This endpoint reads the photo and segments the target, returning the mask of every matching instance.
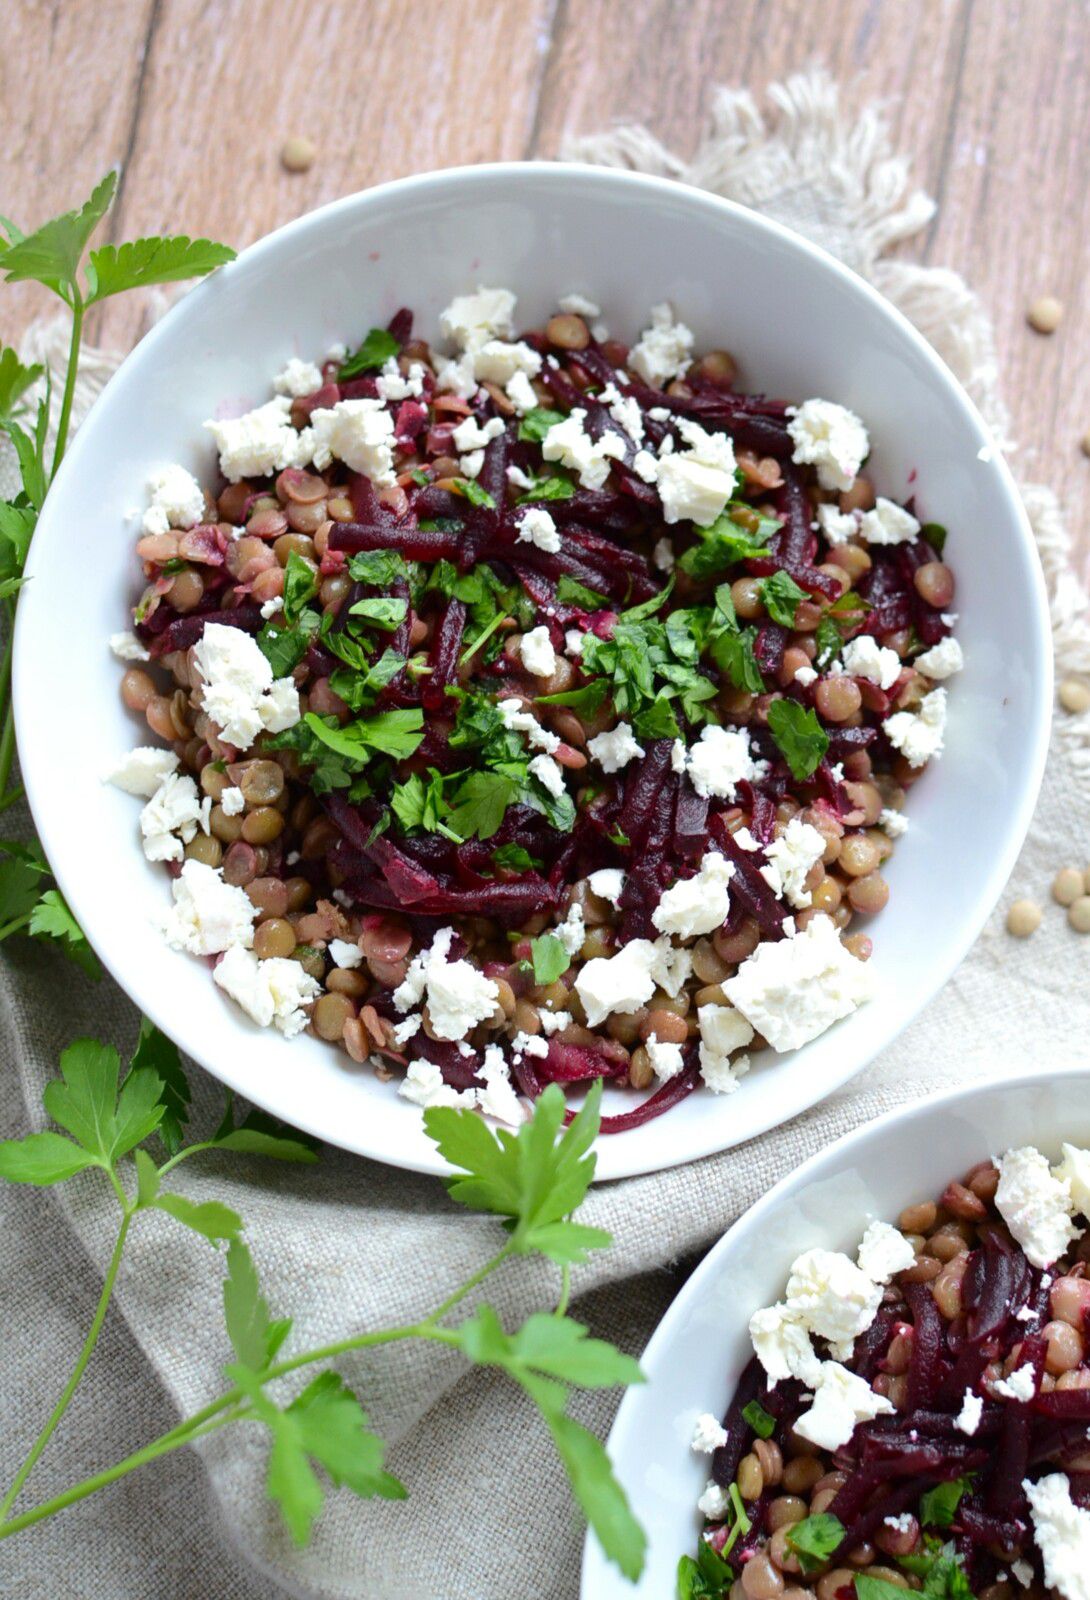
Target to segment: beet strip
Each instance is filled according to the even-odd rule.
[[[165,654],[190,648],[202,638],[206,623],[213,622],[240,629],[248,633],[258,633],[264,624],[257,604],[247,604],[230,610],[214,610],[198,615],[190,614],[176,619],[157,635],[145,626],[138,624],[135,631],[148,648],[152,657],[157,658]]]
[[[425,708],[434,711],[442,707],[446,700],[445,690],[455,679],[466,619],[466,605],[453,597],[448,601],[441,617],[434,629],[429,655],[430,675],[422,682],[421,699]]]
[[[442,559],[457,560],[462,550],[461,535],[424,530],[411,526],[391,526],[379,523],[335,522],[329,534],[329,549],[350,553],[392,549],[408,559],[432,562]]]
[[[721,813],[712,818],[712,830],[724,855],[735,864],[736,870],[730,886],[731,898],[740,900],[757,921],[763,932],[774,938],[782,937],[785,912],[769,886],[761,877],[751,852],[745,851],[736,843]]]
[[[643,1103],[631,1111],[614,1116],[602,1118],[599,1132],[604,1135],[613,1134],[629,1131],[661,1115],[686,1098],[700,1083],[699,1067],[694,1063],[663,1084]]]
[[[727,1442],[714,1451],[711,1462],[711,1477],[724,1488],[734,1481],[739,1463],[749,1447],[749,1439],[752,1429],[742,1414],[745,1407],[760,1397],[764,1388],[764,1373],[755,1355],[744,1369],[722,1422],[727,1438]]]

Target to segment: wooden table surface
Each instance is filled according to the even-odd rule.
[[[1090,558],[1090,460],[1078,447],[1090,426],[1090,306],[1084,285],[1090,237],[1090,0],[447,0],[429,16],[397,0],[16,0],[8,0],[0,76],[5,132],[0,209],[26,227],[81,199],[110,163],[122,163],[120,195],[109,224],[114,238],[173,228],[242,245],[308,208],[384,179],[463,162],[555,155],[565,134],[598,130],[617,118],[642,120],[682,155],[692,152],[703,128],[712,85],[762,86],[814,62],[829,67],[853,105],[885,100],[897,148],[912,156],[916,178],[940,203],[928,231],[904,247],[907,256],[958,270],[978,289],[996,321],[1000,364],[1023,474],[1050,480],[1063,496],[1078,546]],[[9,341],[43,300],[39,290],[8,288],[0,296],[0,333]],[[112,304],[91,331],[102,342],[130,341],[139,330],[140,310],[127,299]],[[1065,303],[1064,324],[1050,339],[1025,326],[1026,303],[1046,291]],[[319,152],[309,172],[290,175],[278,161],[281,142],[294,133],[310,137]]]

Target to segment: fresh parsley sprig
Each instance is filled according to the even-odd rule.
[[[0,217],[0,270],[6,282],[36,282],[61,299],[73,314],[66,369],[55,421],[53,379],[38,365],[23,365],[14,349],[0,346],[0,428],[15,449],[22,485],[14,499],[0,502],[0,609],[6,643],[0,661],[0,812],[21,798],[22,788],[12,783],[15,743],[10,688],[14,620],[35,525],[68,442],[84,318],[88,308],[126,290],[170,283],[204,275],[233,258],[235,252],[227,246],[186,236],[154,237],[89,249],[91,239],[107,214],[117,191],[117,171],[110,171],[81,207],[54,218],[27,234],[5,217]],[[19,932],[54,941],[86,969],[97,974],[97,963],[58,889],[52,885],[47,864],[36,843],[0,845],[0,940]]]
[[[270,1444],[265,1486],[296,1543],[306,1544],[327,1495],[321,1476],[363,1498],[403,1498],[407,1490],[384,1468],[384,1448],[358,1398],[329,1363],[343,1356],[413,1337],[445,1345],[474,1363],[504,1372],[535,1405],[551,1435],[579,1503],[609,1558],[632,1580],[641,1573],[646,1543],[599,1440],[568,1414],[575,1392],[643,1381],[637,1363],[567,1314],[571,1269],[611,1243],[608,1233],[572,1220],[594,1177],[602,1086],[596,1085],[567,1130],[563,1093],[551,1085],[520,1130],[492,1133],[475,1112],[436,1107],[425,1113],[426,1130],[456,1173],[446,1184],[453,1202],[501,1218],[507,1236],[500,1248],[430,1315],[409,1326],[359,1332],[316,1350],[290,1351],[291,1318],[275,1318],[267,1305],[237,1211],[216,1200],[194,1202],[170,1185],[180,1164],[211,1149],[300,1163],[316,1161],[316,1150],[295,1133],[255,1113],[236,1126],[231,1103],[219,1128],[208,1137],[185,1143],[190,1097],[178,1051],[146,1022],[126,1073],[115,1050],[92,1039],[77,1040],[61,1055],[61,1076],[45,1089],[44,1107],[56,1127],[0,1143],[0,1178],[46,1188],[87,1172],[99,1172],[115,1193],[121,1217],[100,1300],[78,1358],[54,1408],[0,1502],[0,1541],[46,1519],[145,1465],[237,1420],[264,1426]],[[131,1230],[149,1210],[164,1214],[227,1253],[223,1295],[228,1357],[225,1392],[201,1410],[124,1459],[22,1512],[13,1508],[72,1399],[97,1343]],[[457,1321],[453,1312],[508,1258],[539,1255],[561,1267],[559,1303],[510,1332],[487,1303]],[[281,1381],[318,1365],[322,1368],[301,1391]]]

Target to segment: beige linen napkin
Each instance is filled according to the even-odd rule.
[[[345,1367],[392,1448],[392,1467],[411,1488],[409,1503],[363,1503],[335,1494],[308,1551],[291,1548],[261,1494],[264,1445],[243,1428],[218,1434],[201,1453],[175,1457],[0,1547],[0,1592],[29,1597],[84,1596],[102,1600],[252,1600],[282,1592],[322,1600],[575,1600],[581,1537],[563,1478],[532,1412],[502,1380],[466,1373],[448,1353],[406,1345]],[[681,1279],[673,1264],[707,1247],[768,1185],[837,1135],[902,1101],[1016,1061],[1042,1069],[1087,1057],[1090,993],[1080,980],[1089,952],[1053,906],[1033,940],[1017,944],[1003,932],[1001,908],[954,980],[900,1040],[859,1079],[811,1113],[749,1145],[683,1168],[596,1189],[583,1216],[613,1231],[616,1246],[578,1276],[577,1312],[599,1332],[638,1352]],[[934,342],[1002,436],[1006,434],[988,318],[956,275],[881,259],[884,249],[917,231],[931,215],[873,111],[848,121],[828,80],[811,74],[771,90],[768,121],[745,93],[719,92],[711,134],[691,166],[675,160],[643,130],[625,129],[583,142],[570,154],[668,174],[745,202],[808,234],[876,283]],[[494,1224],[451,1207],[437,1183],[328,1150],[314,1169],[211,1160],[185,1168],[181,1186],[195,1199],[219,1197],[242,1212],[273,1311],[294,1315],[298,1339],[318,1343],[357,1328],[407,1321],[439,1302],[493,1247]],[[105,1338],[76,1404],[33,1481],[32,1495],[50,1493],[133,1448],[218,1392],[224,1358],[219,1265],[204,1243],[149,1215],[134,1229]],[[49,1196],[3,1189],[6,1285],[0,1468],[7,1482],[69,1367],[92,1308],[112,1234],[111,1209],[90,1177]],[[40,1125],[40,1092],[67,1040],[88,1033],[128,1046],[137,1014],[112,983],[87,984],[46,950],[8,945],[3,970],[3,1132]],[[1057,864],[1089,861],[1090,716],[1060,718],[1035,823],[1008,892],[1044,897]],[[1090,672],[1086,596],[1070,569],[1060,513],[1048,490],[1024,490],[1049,582],[1061,671]],[[528,1263],[494,1282],[498,1310],[514,1319],[541,1305],[553,1291],[548,1271]],[[617,1397],[587,1398],[581,1417],[604,1433]],[[216,1115],[218,1085],[194,1073],[198,1116]],[[88,400],[99,374],[87,367]]]

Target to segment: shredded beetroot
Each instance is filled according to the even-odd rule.
[[[694,1062],[684,1068],[682,1072],[661,1085],[649,1098],[631,1111],[601,1119],[600,1134],[613,1134],[629,1131],[661,1115],[687,1097],[698,1086],[700,1078],[698,1065]]]
[[[554,1038],[549,1041],[547,1058],[535,1058],[536,1069],[543,1079],[559,1082],[573,1082],[596,1078],[621,1076],[627,1071],[627,1061],[610,1056],[601,1051],[582,1046],[567,1045]]]

